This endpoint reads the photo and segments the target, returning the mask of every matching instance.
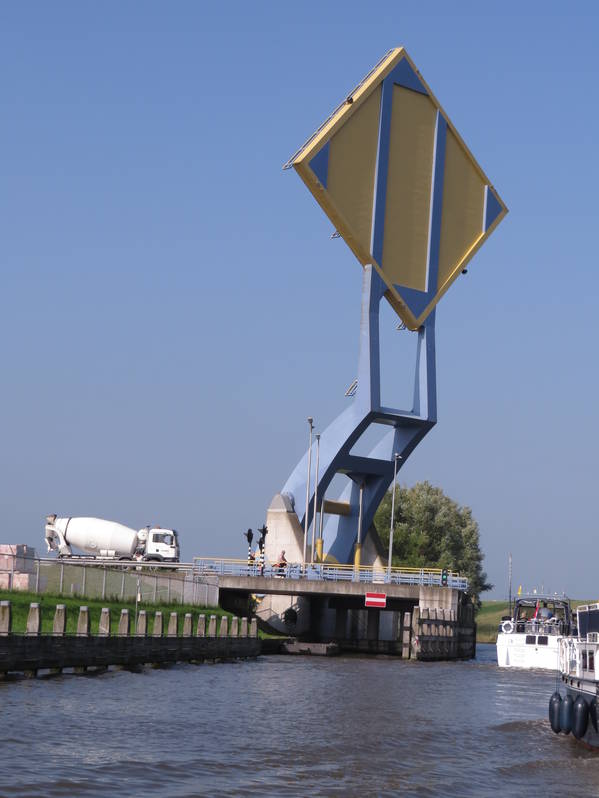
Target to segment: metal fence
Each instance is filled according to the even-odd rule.
[[[445,586],[464,591],[468,590],[468,579],[457,573],[449,571],[445,572],[445,580],[443,570],[438,568],[425,569],[417,568],[392,568],[389,575],[386,569],[363,566],[357,568],[351,565],[316,563],[299,564],[295,563],[261,565],[257,563],[250,564],[245,560],[223,559],[209,559],[196,557],[193,561],[194,571],[203,576],[224,576],[263,577],[340,581],[356,581],[375,584],[394,584],[436,586]]]
[[[151,603],[176,603],[203,606],[218,606],[218,581],[215,576],[199,574],[191,565],[183,565],[174,569],[156,564],[148,565],[133,565],[125,563],[99,563],[92,560],[76,561],[21,557],[13,557],[0,568],[0,589],[21,590],[58,595],[70,595],[104,600],[141,601]]]

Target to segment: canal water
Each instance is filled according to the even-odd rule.
[[[547,721],[547,704],[556,682],[555,677],[541,672],[512,672],[496,668],[494,646],[479,646],[476,661],[457,663],[413,663],[391,658],[343,657],[339,658],[267,657],[255,661],[201,666],[183,665],[135,674],[117,671],[95,676],[67,676],[0,683],[0,796],[46,797],[73,796],[154,796],[184,798],[195,796],[524,796],[599,796],[599,754],[589,753],[568,737],[553,735]]]

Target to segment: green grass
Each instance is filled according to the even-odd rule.
[[[79,598],[19,591],[0,590],[0,600],[10,600],[12,605],[12,632],[17,633],[25,633],[30,602],[36,602],[40,604],[42,619],[42,633],[52,633],[55,606],[60,603],[66,605],[67,619],[67,633],[72,634],[76,632],[80,605],[89,607],[91,634],[97,634],[101,610],[104,606],[111,609],[111,633],[117,633],[121,608],[129,609],[132,632],[135,618],[135,602],[128,601]],[[137,609],[146,609],[148,617],[148,633],[152,632],[154,614],[157,610],[162,611],[164,632],[171,612],[178,612],[178,630],[181,634],[185,612],[193,615],[193,629],[195,633],[198,615],[203,614],[207,616],[215,615],[219,618],[223,616],[231,617],[231,614],[218,608],[210,607],[205,608],[177,603],[160,603],[156,604],[140,602]]]
[[[477,630],[477,642],[484,643],[493,643],[496,641],[498,628],[502,615],[509,615],[508,602],[504,601],[484,601],[476,616]]]
[[[477,630],[477,642],[482,643],[496,643],[498,629],[502,616],[510,614],[507,601],[484,601],[476,616]],[[571,600],[571,604],[574,609],[581,604],[589,603],[592,600],[584,599]]]

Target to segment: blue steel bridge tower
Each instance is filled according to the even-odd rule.
[[[308,492],[308,451],[285,483],[282,492],[292,497],[300,524],[314,524],[314,493],[327,518],[321,540],[315,531],[317,558],[340,563],[360,563],[360,545],[395,474],[437,420],[435,353],[435,306],[508,211],[506,207],[403,47],[389,51],[285,165],[295,169],[363,267],[363,276],[357,389],[352,403],[320,436],[318,485],[313,458]],[[418,337],[412,407],[402,409],[381,405],[379,315],[381,299],[387,299],[408,330]],[[389,429],[367,456],[354,453],[355,444],[375,424]],[[327,493],[336,474],[346,475],[350,480],[339,502],[333,502]]]
[[[329,560],[344,563],[351,562],[373,520],[376,511],[392,481],[395,467],[394,455],[399,453],[398,469],[404,464],[412,451],[436,422],[435,336],[435,312],[431,313],[418,332],[417,356],[412,407],[408,411],[381,405],[379,327],[379,307],[385,292],[385,285],[371,265],[364,267],[363,279],[357,388],[352,404],[321,434],[319,479],[317,489],[315,485],[315,471],[312,467],[310,500],[308,508],[308,526],[314,522],[314,494],[316,490],[321,511],[331,482],[337,474],[345,474],[352,481],[340,498],[349,511],[349,515],[330,515],[323,528],[323,550]],[[298,517],[304,526],[308,455],[307,451],[285,484],[283,492],[293,496]],[[373,425],[385,425],[389,430],[368,456],[352,455],[352,449],[361,437]]]

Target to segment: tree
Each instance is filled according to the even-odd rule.
[[[479,528],[470,508],[461,506],[444,494],[442,490],[425,481],[410,488],[396,486],[393,549],[393,566],[436,567],[457,571],[469,579],[469,590],[475,602],[479,604],[479,594],[494,587],[487,582],[487,575],[482,569],[483,554],[480,549]],[[381,540],[388,550],[392,493],[388,491],[376,512],[374,522]]]

